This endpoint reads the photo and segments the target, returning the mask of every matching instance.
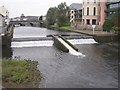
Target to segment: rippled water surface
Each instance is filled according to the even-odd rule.
[[[59,50],[51,44],[50,46],[38,46],[30,47],[30,41],[27,47],[17,47],[19,48],[13,47],[12,50],[12,56],[13,58],[28,59],[38,61],[39,64],[38,67],[42,74],[43,78],[42,83],[41,81],[40,87],[53,88],[114,88],[118,87],[118,70],[117,72],[118,66],[117,68],[118,60],[118,51],[117,47],[112,47],[111,45],[104,43],[105,44],[93,43],[89,43],[75,44],[75,45],[78,49],[79,52],[85,55],[85,57],[71,55],[70,53],[66,53]],[[48,30],[44,28],[33,28],[27,27],[29,28],[22,27],[18,27],[20,28],[15,28],[14,33],[14,38],[18,38],[41,37],[45,37],[46,35],[53,34],[59,34],[63,33],[75,35],[76,33],[65,32],[61,32],[50,30]],[[16,45],[15,42],[11,42],[13,43],[17,46],[18,45],[22,43],[20,42],[19,41]],[[75,42],[72,38],[72,43]],[[85,42],[85,40],[82,41]]]

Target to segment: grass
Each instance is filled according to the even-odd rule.
[[[60,29],[67,30],[75,30],[75,28],[70,26],[63,26],[61,27],[60,28]]]
[[[62,30],[75,30],[75,28],[70,26],[66,26],[56,27],[55,25],[51,25],[50,27]]]
[[[29,87],[30,88],[38,88],[39,86],[39,85],[41,78],[40,73],[37,68],[37,63],[35,61],[25,60],[15,60],[7,59],[3,59],[2,62],[2,83],[4,87],[12,88],[16,87],[20,87],[21,89],[21,87],[25,88]]]

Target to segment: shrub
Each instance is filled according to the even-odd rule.
[[[114,26],[113,25],[112,30],[118,31],[116,30],[120,30],[120,27]]]
[[[114,24],[111,20],[107,19],[109,20],[106,20],[103,26],[103,30],[106,31],[110,31],[114,25]]]

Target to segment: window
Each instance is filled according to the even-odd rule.
[[[73,24],[73,19],[72,22]]]
[[[96,19],[93,19],[92,21],[92,25],[96,25]]]
[[[73,14],[73,11],[72,12]]]
[[[94,3],[96,3],[96,0],[94,0]]]
[[[112,4],[111,3],[110,8],[116,8],[120,7],[118,4]]]
[[[86,21],[89,26],[90,24],[90,19],[86,19],[88,20]]]
[[[84,15],[84,7],[83,9],[83,17]]]
[[[87,0],[87,3],[89,3],[89,0]]]
[[[89,14],[89,7],[87,7],[87,17]]]
[[[96,7],[94,7],[93,14],[95,17],[96,13]]]

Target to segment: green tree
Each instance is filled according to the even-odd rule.
[[[47,11],[46,19],[47,17],[47,24],[50,25],[54,25],[55,23],[59,26],[62,26],[70,24],[69,23],[69,18],[67,14],[67,13],[69,9],[66,4],[65,2],[60,4],[56,7],[52,7],[48,9],[50,10]]]
[[[59,4],[57,8],[58,8],[58,26],[63,26],[67,24],[69,24],[69,19],[67,13],[69,9],[66,3],[65,2],[60,4]]]
[[[115,24],[111,21],[113,20],[107,19],[109,20],[106,20],[103,26],[104,31],[110,31],[114,25]]]
[[[116,13],[112,15],[110,19],[111,19],[115,26],[119,27],[120,23],[120,16],[119,18],[120,14],[120,13]]]
[[[48,9],[50,10],[47,11],[46,20],[47,18],[47,23],[48,25],[52,25],[56,22],[57,14],[57,8],[56,7],[52,7]]]
[[[112,15],[108,17],[108,18],[105,22],[103,26],[104,30],[105,31],[109,31],[113,29],[114,30],[119,29],[120,25],[119,27],[120,16],[119,18],[120,14],[120,13],[116,13]]]

